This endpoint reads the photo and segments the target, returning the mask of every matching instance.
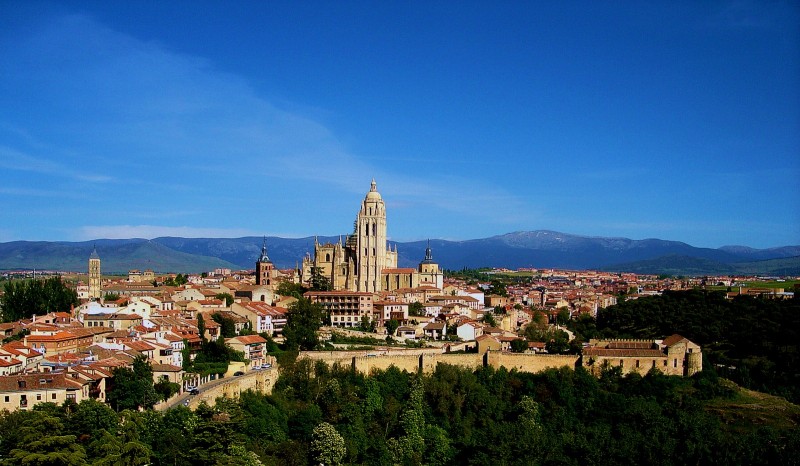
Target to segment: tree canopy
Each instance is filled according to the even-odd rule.
[[[311,302],[309,299],[302,297],[290,305],[286,315],[287,322],[283,330],[286,347],[290,350],[311,350],[317,347],[319,343],[317,332],[322,325],[325,312],[320,304]]]
[[[3,322],[10,322],[28,318],[37,315],[42,315],[52,312],[68,312],[79,303],[76,291],[64,284],[60,277],[52,277],[44,280],[11,281],[4,284],[4,293],[0,298],[0,308]]]

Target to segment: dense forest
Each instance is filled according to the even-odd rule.
[[[608,337],[658,338],[677,332],[704,346],[705,370],[690,378],[664,376],[656,371],[643,375],[622,376],[618,369],[608,369],[597,379],[584,370],[551,370],[533,374],[488,367],[473,371],[441,363],[433,374],[411,374],[392,368],[365,376],[347,368],[294,359],[296,352],[286,351],[279,356],[281,374],[271,396],[246,391],[238,400],[220,399],[213,408],[202,404],[195,412],[181,406],[165,412],[132,410],[117,402],[118,412],[97,401],[37,405],[32,411],[0,412],[0,465],[305,465],[309,464],[392,465],[474,465],[737,464],[800,464],[800,408],[777,397],[744,390],[731,382],[798,401],[798,331],[800,327],[800,299],[785,301],[748,297],[728,300],[719,292],[689,291],[626,301],[601,311],[596,319],[585,316],[568,324],[580,339]]]
[[[4,464],[125,465],[286,465],[329,464],[377,465],[516,464],[527,465],[662,464],[796,464],[800,455],[800,432],[796,427],[798,407],[787,404],[778,406],[778,417],[766,422],[762,411],[750,417],[724,415],[737,404],[754,404],[733,385],[705,371],[692,378],[668,377],[656,372],[643,376],[623,376],[611,369],[597,379],[583,370],[552,370],[535,374],[485,368],[474,372],[445,364],[429,375],[408,374],[393,368],[365,376],[343,368],[303,360],[285,363],[272,396],[246,392],[237,400],[220,400],[214,408],[203,405],[194,411],[181,407],[164,412],[124,410],[118,414],[105,405],[93,401],[57,406],[49,404],[37,405],[34,410],[0,414],[0,456]]]
[[[691,291],[666,291],[661,295],[625,301],[600,311],[596,320],[586,317],[570,323],[570,327],[583,339],[599,337],[642,338],[661,338],[677,333],[701,345],[704,353],[704,370],[712,370],[744,387],[785,397],[795,403],[800,403],[800,298],[785,300],[740,295],[729,301],[723,292]]]

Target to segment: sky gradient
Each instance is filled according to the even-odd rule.
[[[0,240],[66,240],[170,236],[207,237],[336,235],[348,233],[373,176],[387,204],[389,239],[404,241],[428,238],[473,239],[522,230],[546,229],[581,235],[680,240],[699,247],[742,245],[760,248],[800,244],[800,6],[795,2],[302,2],[0,2]]]

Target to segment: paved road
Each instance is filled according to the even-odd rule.
[[[231,376],[210,381],[199,386],[200,394],[198,395],[192,395],[186,392],[178,397],[170,400],[166,403],[158,406],[158,410],[166,410],[185,403],[186,402],[197,396],[201,396],[206,391],[221,384],[254,376],[261,372],[274,370],[274,368],[258,370],[252,370],[247,372],[241,376]]]

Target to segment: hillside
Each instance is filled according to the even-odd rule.
[[[152,269],[157,272],[201,272],[220,267],[239,268],[235,265],[219,258],[180,252],[153,241],[140,239],[128,240],[100,240],[89,242],[28,242],[22,241],[6,243],[0,243],[0,269],[5,270],[31,269],[69,271],[86,271],[88,258],[95,244],[101,256],[103,274],[126,273],[132,269]]]
[[[791,246],[758,250],[744,246],[728,246],[717,249],[695,247],[682,242],[653,239],[638,240],[574,235],[545,230],[510,233],[486,238],[460,241],[430,240],[434,258],[443,268],[454,270],[477,267],[592,269],[674,275],[740,274],[800,275],[799,246]],[[223,238],[195,238],[161,237],[153,239],[100,240],[80,243],[58,242],[24,242],[0,243],[0,270],[21,269],[84,270],[92,245],[96,244],[103,263],[103,272],[124,272],[133,268],[150,268],[164,272],[192,272],[218,268],[251,269],[260,252],[263,237]],[[313,254],[314,237],[296,238],[267,237],[268,255],[278,268],[291,268],[296,266],[306,254]],[[389,243],[399,251],[399,267],[416,267],[424,256],[427,241]],[[339,236],[317,237],[320,243],[339,241]]]

